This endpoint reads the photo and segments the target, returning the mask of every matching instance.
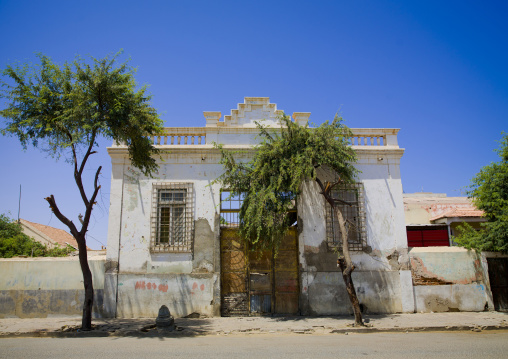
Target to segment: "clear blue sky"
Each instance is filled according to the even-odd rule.
[[[398,144],[406,150],[401,162],[404,192],[437,192],[457,196],[481,167],[498,159],[494,151],[503,130],[508,132],[508,2],[504,1],[142,1],[47,1],[0,0],[0,69],[15,61],[34,61],[34,52],[43,52],[58,62],[73,59],[76,54],[102,57],[121,49],[138,70],[137,79],[140,84],[149,84],[154,106],[160,111],[166,126],[204,126],[203,111],[221,111],[226,114],[247,96],[267,96],[285,112],[312,112],[311,121],[318,123],[331,119],[339,109],[349,127],[377,127],[400,128]],[[63,161],[56,162],[34,148],[24,152],[15,138],[0,137],[0,189],[0,212],[17,216],[19,188],[22,184],[21,218],[65,229],[51,213],[43,197],[54,194],[63,211],[76,220],[83,208],[72,177],[72,168]],[[102,193],[90,227],[89,247],[97,248],[106,243],[111,164],[104,143],[88,168],[90,177],[100,163],[104,166],[101,179]]]

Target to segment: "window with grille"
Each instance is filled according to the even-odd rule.
[[[362,251],[366,240],[366,225],[364,203],[364,195],[363,186],[360,182],[336,187],[331,193],[333,198],[337,200],[335,203],[338,210],[342,212],[346,225],[346,229],[349,249],[353,251]],[[328,248],[333,250],[342,248],[342,235],[338,221],[331,206],[327,202],[327,214],[326,218],[327,232],[327,240]]]
[[[238,195],[233,196],[231,191],[225,189],[221,190],[220,209],[220,227],[239,227],[240,223],[239,213],[242,205],[245,198],[245,193],[243,192]],[[291,225],[295,225],[297,216],[296,215],[296,200],[292,199],[291,202],[291,208],[287,211],[292,214],[290,221]],[[279,194],[280,197],[284,197],[286,199],[291,199],[296,197],[290,192],[286,193]]]
[[[239,227],[239,215],[240,209],[244,199],[244,193],[235,196],[231,196],[231,192],[227,190],[222,190],[220,196],[221,194],[220,215],[220,223],[221,227]]]
[[[155,183],[153,187],[151,230],[151,252],[192,252],[193,225],[193,188],[191,183]]]

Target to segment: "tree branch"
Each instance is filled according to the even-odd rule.
[[[82,174],[87,161],[90,155],[96,153],[96,151],[92,151],[96,135],[95,129],[93,130],[89,145],[86,153],[81,163],[79,170],[78,171],[76,156],[75,159],[75,167],[74,178],[79,190],[83,201],[86,207],[88,208],[90,203],[87,197],[82,181]],[[73,151],[75,155],[75,153],[73,146]]]
[[[74,223],[61,213],[56,203],[55,199],[53,195],[49,195],[51,196],[45,198],[45,199],[49,204],[52,211],[58,219],[68,227],[72,235],[78,240],[79,236],[79,233]]]
[[[73,138],[70,132],[69,132],[64,128],[62,129],[68,137],[70,142],[71,147],[73,156],[74,168],[74,178],[80,192],[80,194],[85,205],[86,206],[88,206],[88,200],[82,183],[81,174],[78,170],[78,166],[77,157],[75,146],[73,142]],[[84,161],[83,163],[82,161],[81,170],[82,170]]]
[[[330,200],[334,202],[339,202],[342,204],[347,205],[351,207],[353,205],[352,204],[341,199],[337,198],[333,198],[330,194],[331,190],[337,185],[341,183],[342,181],[340,180],[332,184],[329,183],[331,182],[325,182],[325,186],[317,177],[315,179],[321,189],[321,194],[323,194],[329,203],[333,206],[334,204],[331,203]]]
[[[63,130],[69,138],[69,139],[71,146],[73,156],[74,168],[75,174],[77,171],[77,156],[74,144],[72,135],[65,129],[63,129]]]
[[[85,215],[83,221],[82,228],[80,232],[80,234],[84,237],[85,233],[86,234],[89,223],[90,218],[95,201],[101,186],[99,185],[98,184],[98,180],[100,172],[102,168],[102,166],[100,166],[97,171],[95,176],[94,185],[94,190],[93,194],[89,203],[86,207]]]
[[[92,151],[93,146],[95,141],[96,134],[96,130],[95,129],[92,131],[92,135],[91,137],[89,146],[81,164],[79,171],[79,175],[81,176],[89,156],[92,154],[96,153],[96,151]]]
[[[318,184],[321,190],[321,193],[330,204],[332,205],[329,200],[327,195],[325,186],[324,185],[318,177],[316,177],[315,180]]]

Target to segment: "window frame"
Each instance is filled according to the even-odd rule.
[[[245,193],[243,192],[235,196],[231,196],[232,191],[225,189],[220,189],[220,227],[224,227],[235,228],[239,227],[239,214],[243,201],[245,197]],[[226,199],[230,196],[232,197],[227,200]]]
[[[356,230],[348,233],[348,246],[350,251],[362,251],[367,244],[366,215],[364,200],[364,188],[361,182],[354,183],[339,185],[331,191],[332,198],[347,202],[351,204],[350,206],[339,201],[336,202],[336,206],[344,211],[342,211],[346,224],[355,222]],[[342,239],[340,229],[335,216],[334,217],[332,206],[326,201],[326,236],[327,246],[330,251],[342,251]],[[349,192],[345,196],[340,194],[342,192]],[[356,198],[352,201],[351,194]]]
[[[152,185],[151,239],[150,248],[151,253],[192,253],[193,248],[194,228],[194,202],[193,183],[171,182],[157,182]],[[168,219],[163,223],[163,217],[162,213],[164,209],[169,209],[168,214],[163,216]],[[181,219],[176,218],[176,209],[182,209],[181,215]],[[161,241],[161,234],[167,234],[167,240]],[[183,196],[175,198],[174,194],[183,193]],[[173,195],[163,199],[163,195],[173,193]],[[181,230],[181,233],[176,232]]]

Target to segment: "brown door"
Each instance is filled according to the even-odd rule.
[[[504,312],[508,311],[508,258],[487,258],[488,266],[489,279],[494,303],[495,310]]]
[[[251,315],[259,315],[272,313],[273,303],[274,298],[273,293],[273,255],[271,251],[267,251],[260,253],[249,251],[248,277],[249,279],[249,298],[250,306],[249,311]]]
[[[221,262],[222,316],[281,314],[297,314],[299,309],[298,253],[297,234],[296,228],[292,228],[282,241],[277,255],[270,251],[262,253],[247,251],[238,236],[236,228],[221,228]]]
[[[248,314],[249,306],[247,288],[247,260],[243,243],[239,239],[237,233],[237,229],[233,228],[221,228],[221,312],[222,316],[234,316],[236,315],[243,316]]]
[[[274,273],[275,313],[280,314],[297,314],[299,310],[299,296],[298,261],[298,252],[297,229],[292,227],[281,243],[277,256],[274,259]]]

